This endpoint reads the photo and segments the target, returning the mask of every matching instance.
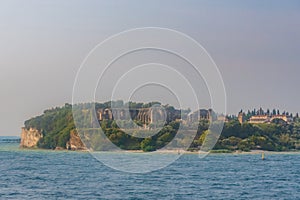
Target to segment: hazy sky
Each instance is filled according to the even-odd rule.
[[[236,113],[241,109],[251,109],[255,107],[273,108],[274,107],[292,112],[300,112],[299,76],[300,72],[300,1],[278,0],[243,0],[171,1],[152,0],[148,1],[133,0],[113,1],[85,1],[42,0],[30,1],[0,0],[0,7],[0,90],[1,98],[0,135],[19,135],[24,120],[41,113],[44,109],[70,102],[72,97],[72,89],[76,72],[84,58],[93,47],[111,35],[132,28],[150,26],[170,28],[186,33],[195,39],[206,48],[218,66],[223,77],[227,94],[228,113]]]

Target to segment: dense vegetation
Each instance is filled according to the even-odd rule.
[[[294,117],[293,113],[285,112],[287,111],[280,112],[280,110],[279,109],[275,109],[269,110],[271,109],[264,110],[261,108],[257,109],[249,110],[245,113],[245,119],[247,120],[251,119],[249,118],[256,115],[284,115],[288,116],[292,118],[299,118],[299,114],[297,112],[295,116]],[[243,112],[242,110],[239,112]],[[232,117],[235,118],[235,116]]]
[[[267,124],[251,124],[246,122],[241,125],[235,116],[229,116],[229,122],[225,123],[222,133],[214,149],[223,152],[239,150],[244,151],[249,151],[254,149],[258,149],[274,151],[279,151],[300,150],[300,120],[297,114],[294,118],[294,123],[288,124],[280,120]],[[66,103],[65,106],[51,109],[45,110],[43,114],[26,121],[25,126],[28,130],[31,126],[41,131],[43,136],[38,143],[38,147],[42,148],[53,149],[57,147],[65,147],[70,137],[70,131],[75,130],[72,112],[72,105]],[[115,121],[109,120],[104,120],[99,123],[107,138],[112,142],[122,149],[133,150],[153,151],[163,147],[171,141],[175,136],[179,126],[179,122],[173,121],[166,123],[159,133],[151,137],[145,138],[140,138],[129,135],[123,132],[118,126]],[[206,119],[199,122],[197,134],[190,147],[190,150],[198,150],[205,141],[206,137],[211,133],[208,131],[209,123]],[[129,102],[130,108],[146,108],[158,103],[156,102],[146,104]],[[96,145],[98,150],[106,150],[106,144],[99,139],[95,142],[102,143]],[[96,104],[96,109],[103,108],[109,108],[112,102],[107,102],[100,104]],[[177,143],[182,143],[186,142],[184,137],[178,139]],[[81,107],[89,107],[91,104],[82,104]],[[123,105],[123,102],[118,101],[113,103]],[[166,106],[167,109],[175,109],[170,106]],[[248,112],[247,117],[255,113]],[[186,128],[186,134],[190,134],[188,128]],[[136,121],[139,125],[141,122]],[[189,111],[181,111],[186,113]]]
[[[40,116],[35,117],[29,120],[25,121],[25,128],[29,129],[31,127],[38,129],[42,132],[43,136],[38,143],[38,147],[43,148],[49,149],[53,149],[57,147],[65,147],[66,143],[69,139],[70,135],[70,131],[75,129],[75,127],[72,115],[72,106],[69,104],[64,104],[66,105],[60,108],[59,107],[47,110]]]
[[[224,128],[216,146],[215,145],[215,149],[223,149],[236,150],[249,151],[254,149],[258,149],[274,151],[279,151],[300,150],[300,122],[298,118],[293,124],[287,124],[280,121],[275,123],[265,124],[255,124],[255,125],[247,123],[240,124],[237,120],[233,120],[225,124]]]

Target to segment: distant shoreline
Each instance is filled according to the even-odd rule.
[[[202,154],[200,155],[211,154],[215,155],[219,154],[238,155],[252,155],[265,153],[266,154],[299,154],[300,156],[300,151],[277,151],[257,150],[252,150],[248,152],[244,151],[224,152],[215,152],[217,151],[209,152],[194,151],[178,150],[160,150],[149,152],[145,152],[141,150],[124,150],[120,151],[99,151],[97,152],[110,153],[135,153],[140,154],[155,153],[153,152],[160,154]],[[19,147],[20,150],[37,150],[53,152],[91,152],[88,150],[76,150],[58,149],[54,149],[34,148],[29,148]]]
[[[182,150],[178,153],[187,154],[231,154],[235,155],[250,154],[263,154],[261,153],[270,154],[300,154],[300,151],[274,151],[256,150],[252,150],[248,152],[244,151],[225,152],[209,152],[193,151],[195,152],[187,151],[182,151]],[[157,153],[177,153],[179,152],[176,150],[158,150]],[[129,152],[139,152],[137,151],[126,151]]]

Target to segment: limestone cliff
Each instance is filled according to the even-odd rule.
[[[32,148],[37,147],[37,144],[40,139],[41,138],[43,137],[42,133],[36,129],[32,128],[28,129],[24,128],[22,128],[21,137],[20,147],[25,148]]]
[[[72,130],[70,133],[70,138],[66,145],[66,149],[71,150],[86,150],[86,148],[82,141],[81,140],[77,132],[75,131],[77,130]]]
[[[38,130],[34,128],[26,129],[27,128],[22,128],[21,137],[20,147],[23,148],[36,148],[39,140],[43,137],[42,133]],[[57,150],[61,150],[65,148],[69,150],[86,150],[86,148],[84,144],[82,142],[78,134],[75,130],[72,130],[70,133],[70,138],[68,142],[66,143],[66,147],[56,147]]]

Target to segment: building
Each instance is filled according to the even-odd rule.
[[[293,118],[287,115],[272,115],[270,121],[272,121],[276,119],[280,119],[288,123],[289,123],[293,122]]]
[[[198,122],[200,120],[206,120],[213,121],[217,120],[217,117],[213,110],[211,109],[205,110],[207,109],[201,109],[199,110],[194,112],[190,114],[189,114],[187,118],[188,122]]]
[[[264,123],[270,123],[277,119],[285,121],[286,123],[290,123],[293,122],[293,118],[287,115],[269,115],[263,114],[265,115],[256,115],[252,116],[249,120],[249,123],[255,124]]]
[[[217,121],[224,122],[226,123],[230,121],[229,120],[228,117],[223,114],[221,114],[217,116]]]
[[[241,123],[239,124],[243,124],[245,121],[245,115],[242,111],[240,113],[239,111],[238,117],[238,121]]]
[[[249,123],[256,124],[262,123],[266,123],[270,122],[270,117],[267,115],[256,115],[252,116],[249,120]]]

